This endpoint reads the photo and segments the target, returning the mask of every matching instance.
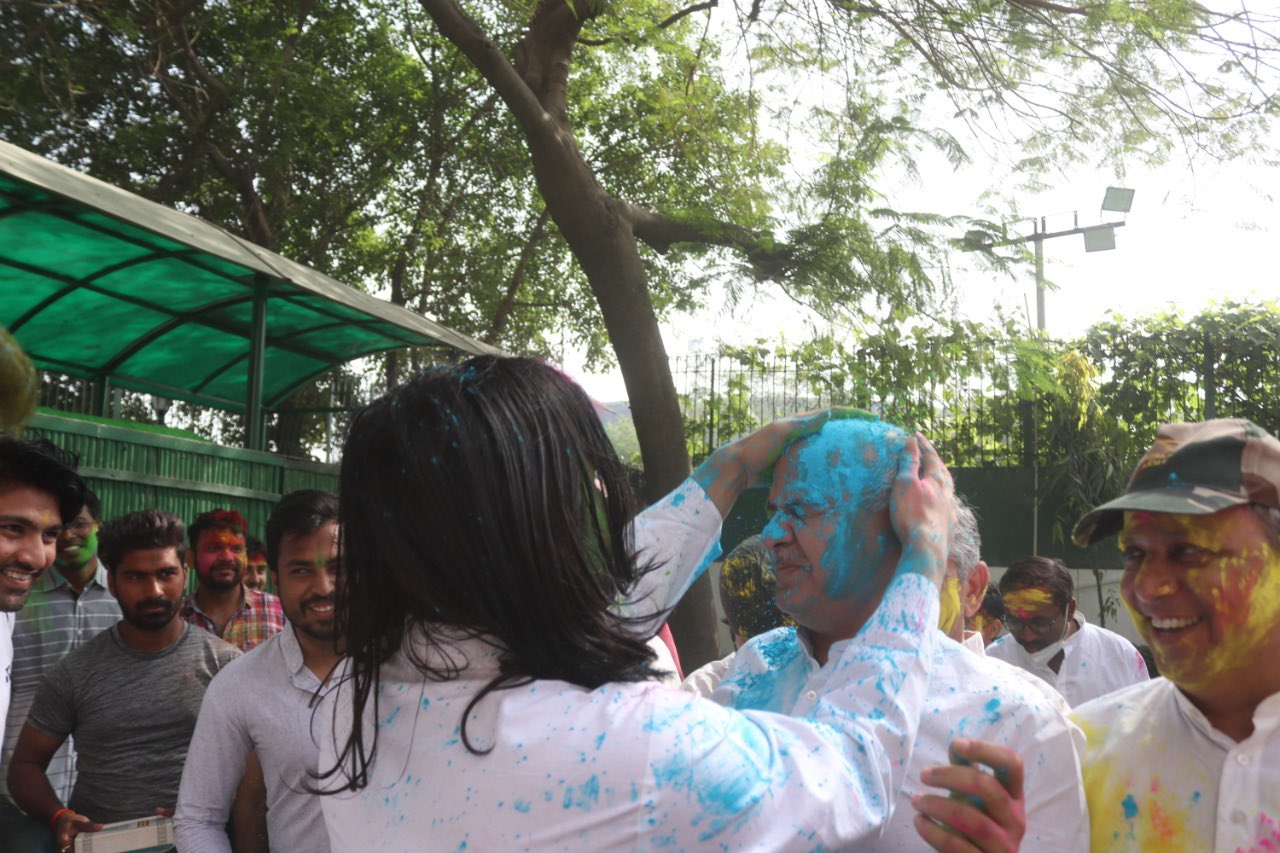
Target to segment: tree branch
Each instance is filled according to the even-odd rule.
[[[454,0],[420,0],[424,9],[436,24],[442,35],[457,47],[477,69],[502,99],[527,135],[541,137],[552,131],[552,121],[534,92],[476,21],[466,14]]]
[[[546,234],[546,226],[550,218],[549,210],[544,207],[535,224],[530,235],[522,247],[514,272],[506,290],[496,309],[489,329],[483,339],[485,343],[494,344],[505,330],[511,315],[518,303],[515,298],[524,279],[536,248]]]
[[[631,224],[634,236],[659,253],[664,255],[674,246],[681,244],[693,244],[731,248],[742,252],[755,269],[757,275],[761,280],[776,279],[784,273],[793,254],[791,247],[778,243],[769,232],[755,231],[732,223],[714,220],[681,220],[659,214],[629,203],[619,202]]]
[[[689,15],[712,9],[717,7],[719,0],[707,0],[679,10],[653,26],[651,31],[663,30],[673,25]],[[614,43],[616,39],[607,38],[603,39],[595,39],[579,38],[577,43],[590,46],[603,46]],[[628,38],[627,42],[632,46],[637,46],[643,43],[650,33],[643,33],[633,40]]]

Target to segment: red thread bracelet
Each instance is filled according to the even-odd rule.
[[[55,812],[51,819],[51,826],[55,836],[57,832],[57,823],[59,818],[64,814],[76,814],[73,810],[64,807]]]

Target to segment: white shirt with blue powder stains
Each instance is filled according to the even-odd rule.
[[[924,663],[934,655],[938,601],[936,585],[916,574],[896,578],[858,643],[848,643],[831,663],[822,691],[800,718],[762,712],[738,712],[657,684],[611,684],[595,690],[545,680],[493,693],[478,703],[468,720],[467,735],[483,756],[468,751],[461,741],[460,716],[470,699],[496,674],[499,650],[479,637],[432,645],[417,631],[406,640],[406,648],[382,667],[376,716],[371,706],[362,721],[367,741],[377,729],[377,755],[365,789],[321,798],[333,850],[819,850],[843,847],[876,834],[890,813],[917,728],[929,680]],[[675,551],[674,572],[659,575],[651,598],[632,607],[656,608],[670,589],[688,585],[707,556],[705,530],[688,521],[720,517],[699,487],[686,485],[649,511],[636,533],[638,547]],[[340,681],[316,714],[322,728],[320,767],[331,767],[353,724],[348,688]],[[427,681],[411,662],[410,653],[439,666],[446,656],[462,668],[458,678],[443,682]]]
[[[897,806],[883,836],[864,848],[874,850],[919,850],[925,846],[912,824],[916,813],[908,801],[916,793],[939,793],[920,784],[920,772],[928,766],[948,764],[948,744],[957,737],[978,738],[1015,749],[1024,760],[1027,828],[1023,849],[1038,851],[1088,851],[1088,817],[1082,785],[1078,748],[1083,746],[1081,734],[1052,700],[1001,665],[974,654],[938,632],[925,707]],[[827,688],[831,668],[819,666],[803,633],[791,628],[781,628],[753,638],[734,655],[729,672],[711,695],[713,701],[737,709],[760,709],[804,716]],[[857,638],[832,644],[829,660],[839,659],[848,644],[867,641],[860,633]]]

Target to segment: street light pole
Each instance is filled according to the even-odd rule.
[[[1036,291],[1036,297],[1037,329],[1042,332],[1046,331],[1045,301],[1044,246],[1045,218],[1041,216],[1033,236],[1034,244],[1034,256]]]
[[[1002,239],[994,242],[983,240],[982,232],[973,232],[965,237],[971,248],[984,248],[1028,242],[1033,243],[1036,293],[1036,328],[1042,335],[1047,334],[1045,295],[1044,242],[1049,239],[1079,234],[1084,238],[1086,252],[1115,249],[1114,229],[1126,225],[1124,220],[1085,226],[1079,226],[1079,217],[1077,212],[1073,217],[1073,228],[1051,233],[1047,231],[1047,216],[1032,220],[1033,230],[1029,235]],[[1038,555],[1039,512],[1041,503],[1038,452],[1038,420],[1031,416],[1031,464],[1033,476],[1032,509],[1032,555]],[[1134,190],[1108,186],[1100,210],[1127,214],[1131,208]]]

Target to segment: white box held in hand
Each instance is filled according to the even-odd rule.
[[[105,824],[102,830],[96,833],[81,833],[75,839],[75,853],[159,853],[173,849],[174,835],[172,818],[154,816]]]

